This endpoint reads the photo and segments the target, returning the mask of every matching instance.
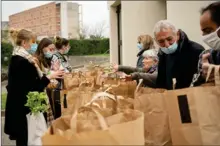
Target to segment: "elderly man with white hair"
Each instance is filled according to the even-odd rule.
[[[172,23],[167,20],[162,20],[158,22],[157,22],[154,28],[154,34],[156,43],[158,44],[160,48],[159,51],[158,55],[159,59],[158,70],[158,74],[156,84],[157,88],[164,88],[169,90],[173,89],[173,79],[175,79],[175,88],[178,89],[189,87],[192,80],[193,76],[197,71],[197,66],[199,58],[200,53],[204,50],[204,47],[197,43],[192,41],[187,37],[186,33],[181,30],[176,28]]]
[[[143,68],[141,68],[135,67],[137,68],[127,66],[123,66],[115,64],[113,67],[115,71],[119,71],[123,72],[127,74],[126,77],[127,80],[136,80],[143,79],[143,84],[146,86],[154,88],[156,87],[157,72],[158,58],[157,53],[159,52],[155,49],[151,49],[144,51],[144,53],[142,55],[144,58],[142,62],[143,64]]]

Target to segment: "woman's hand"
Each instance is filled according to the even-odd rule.
[[[53,62],[52,65],[52,70],[56,71],[59,70],[60,66],[60,62],[61,61],[57,60]]]
[[[112,67],[115,73],[116,72],[117,72],[119,68],[119,65],[115,63],[114,64],[113,62]]]
[[[63,78],[63,76],[65,73],[65,71],[63,70],[58,70],[56,71],[52,71],[51,74],[47,75],[47,78],[51,80],[52,79],[56,79]]]
[[[35,57],[32,57],[32,62],[34,65],[38,65],[39,64],[39,60]]]

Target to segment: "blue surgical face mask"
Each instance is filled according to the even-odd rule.
[[[43,54],[45,55],[44,56],[49,59],[50,58],[52,58],[53,54],[54,53],[48,52],[47,52]]]
[[[68,54],[68,53],[70,49],[70,47],[66,49],[64,53],[64,54]]]
[[[139,43],[138,42],[137,47],[140,51],[141,50],[143,46],[141,45],[143,44]]]
[[[36,51],[38,46],[35,42],[34,44],[32,44],[30,49],[28,50],[27,51],[31,54],[33,55]]]
[[[161,51],[165,53],[166,54],[171,54],[173,53],[177,50],[178,46],[178,45],[175,41],[172,45],[167,48],[165,47],[161,47]]]

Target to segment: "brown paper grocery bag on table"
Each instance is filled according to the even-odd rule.
[[[112,94],[123,96],[125,98],[134,98],[134,95],[137,85],[136,81],[125,81],[125,79],[117,79],[117,84],[106,84],[103,86],[108,86],[112,88],[108,91],[108,92]]]
[[[55,120],[53,124],[45,134],[43,135],[42,140],[43,146],[50,145],[144,145],[143,117],[143,113],[138,111],[132,110],[128,110],[108,117],[104,117],[98,112],[96,110],[89,107],[82,107],[78,111],[80,112],[74,112],[73,116],[68,116],[59,118]],[[88,111],[89,110],[93,112],[98,117],[94,120],[94,116],[88,116],[88,114],[80,114],[81,109]]]
[[[75,87],[78,87],[80,83],[80,73],[66,73],[64,76],[64,88],[67,90],[69,90]]]
[[[170,127],[171,131],[172,141],[174,145],[220,145],[220,85],[219,68],[217,65],[215,68],[215,86],[203,86],[183,89],[179,90],[169,91],[166,94],[166,103],[168,111]]]
[[[129,98],[125,98],[121,96],[113,95],[106,92],[98,92],[94,94],[93,97],[90,102],[88,102],[85,106],[93,105],[95,103],[100,108],[107,109],[111,109],[113,114],[119,111],[125,110],[128,109],[134,109],[133,103],[134,105],[134,99]]]
[[[89,84],[85,82],[80,84],[79,87],[69,90],[62,90],[61,93],[61,109],[62,115],[71,115],[76,107],[77,102],[78,102],[78,107],[82,106],[87,103],[91,100],[94,92],[95,92],[94,85],[95,84]],[[66,107],[65,104],[65,99],[66,101]],[[80,101],[77,101],[78,99]]]
[[[167,145],[171,145],[171,138],[169,129],[168,116],[166,109],[165,101],[163,93],[167,90],[163,89],[157,89],[140,87],[141,83],[142,82],[140,82],[136,90],[135,96],[134,107],[135,110],[138,110],[144,113],[144,120],[145,140],[145,145],[157,145],[162,146]]]

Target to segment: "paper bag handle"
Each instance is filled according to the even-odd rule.
[[[208,68],[206,80],[206,82],[209,80],[211,73],[214,67],[214,65],[210,64]]]
[[[139,89],[143,82],[143,79],[140,79],[138,84],[135,90],[135,93],[137,93]]]
[[[220,69],[219,65],[216,65],[210,64],[208,68],[207,76],[206,79],[206,83],[210,77],[212,71],[214,68],[214,74],[215,86],[220,86],[220,76],[219,69]]]
[[[100,92],[98,93],[93,96],[91,101],[89,102],[91,103],[98,99],[98,98],[103,97],[107,97],[112,100],[115,101],[116,101],[116,100],[115,96],[110,94],[106,92]]]
[[[83,81],[85,82],[81,82],[79,85],[80,90],[83,86],[81,86],[85,84],[90,82],[86,81]],[[94,87],[95,83],[94,85],[94,82],[90,83],[92,84],[91,87]]]
[[[109,99],[113,100],[114,104],[115,103],[113,108],[115,109],[112,109],[116,111],[117,110],[118,100],[117,102],[117,98],[116,94],[115,96],[105,92],[100,92],[96,94],[92,97],[91,101],[86,104],[85,105],[85,106],[92,105],[95,101],[101,97],[105,97],[109,98]],[[105,105],[107,104],[104,103],[104,108],[107,107]],[[103,103],[105,100],[104,99],[106,98],[103,98],[102,102],[103,100]]]
[[[220,66],[219,65],[215,65],[215,86],[220,86]]]
[[[82,106],[84,107],[81,107],[75,111],[71,119],[70,124],[70,128],[75,132],[77,132],[77,116],[79,112],[82,112],[79,110],[89,111],[95,113],[95,114],[97,117],[99,122],[102,129],[103,130],[107,130],[108,128],[108,126],[104,118],[98,111],[91,107],[86,106]]]

